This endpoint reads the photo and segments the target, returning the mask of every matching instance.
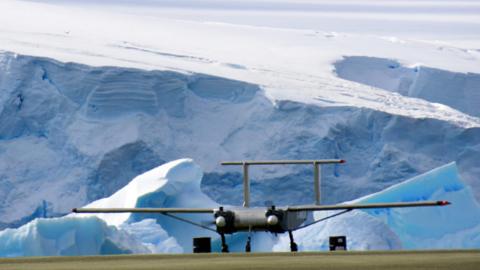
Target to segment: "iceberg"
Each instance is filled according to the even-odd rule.
[[[480,206],[474,197],[471,189],[462,182],[455,163],[451,163],[391,187],[381,192],[364,197],[358,201],[364,203],[403,201],[434,200],[448,200],[452,204],[445,207],[424,208],[384,209],[366,211],[367,213],[384,221],[401,240],[404,249],[429,249],[480,248]]]
[[[201,191],[200,184],[203,174],[201,168],[190,159],[181,159],[170,162],[146,172],[134,178],[131,182],[108,198],[100,199],[84,207],[89,208],[110,208],[161,207],[183,207],[187,208],[204,207],[209,207],[213,208],[218,207],[218,204],[212,200]],[[131,223],[140,222],[145,219],[155,219],[157,222],[168,234],[176,239],[184,251],[192,251],[192,238],[200,235],[217,237],[217,235],[199,228],[159,214],[140,214],[122,213],[120,214],[71,214],[78,217],[90,216],[95,216],[103,220],[108,224],[118,226],[127,223]],[[181,217],[200,223],[211,220],[211,215],[199,214],[182,214]]]
[[[347,236],[347,249],[352,250],[390,250],[402,248],[402,243],[396,234],[381,220],[371,216],[361,211],[355,211],[342,215],[294,232],[295,241],[301,251],[325,250],[329,250],[329,237],[343,235]],[[273,251],[290,251],[289,236],[281,236],[278,241],[273,247]],[[314,214],[315,218],[324,217],[326,213]],[[332,212],[327,213],[332,215]]]
[[[109,226],[101,219],[94,217],[77,218],[71,217],[60,217],[62,218],[37,219],[17,229],[7,229],[0,232],[0,256],[5,257],[28,256],[59,256],[113,254],[144,253],[149,252],[149,249],[136,239],[123,231],[113,226]]]
[[[184,224],[163,218],[150,215],[115,214],[71,214],[58,218],[44,218],[36,219],[16,229],[7,229],[0,232],[0,257],[23,256],[76,255],[111,254],[130,253],[178,253],[191,251],[192,237],[199,235],[201,229],[192,228],[190,224]],[[190,159],[180,159],[155,168],[136,177],[124,187],[109,197],[92,202],[85,207],[197,207],[201,205],[205,207],[216,207],[215,203],[200,191],[200,181],[203,174],[199,166]],[[193,220],[201,222],[202,217],[192,216]]]
[[[100,199],[84,207],[91,208],[110,208],[161,207],[184,207],[189,208],[200,207],[217,207],[218,205],[200,190],[200,184],[203,174],[202,169],[190,159],[180,159],[165,164],[144,173],[134,178],[131,182],[108,198]],[[143,219],[154,219],[157,223],[148,223],[153,226],[145,226],[148,224],[143,223],[143,228],[149,227],[147,230],[153,231],[164,230],[177,241],[181,248],[174,246],[171,250],[178,251],[183,251],[187,252],[192,250],[192,238],[199,235],[212,236],[216,235],[202,229],[159,214],[140,214],[123,213],[119,214],[70,214],[81,217],[88,216],[95,216],[103,220],[110,225],[120,226],[127,223],[144,222]],[[181,218],[187,218],[195,222],[200,223],[211,219],[211,215],[199,214],[183,214]],[[156,243],[148,242],[156,246],[155,250],[163,250]],[[137,226],[137,233],[141,227]]]
[[[480,206],[474,197],[471,189],[462,182],[455,163],[450,163],[381,191],[350,202],[355,203],[406,202],[425,200],[445,200],[450,201],[451,205],[440,207],[401,208],[366,210],[357,210],[298,231],[296,237],[300,250],[328,250],[328,237],[336,235],[347,235],[348,249],[355,250],[404,249],[437,249],[480,248]],[[288,250],[288,237],[282,237],[279,242],[274,246],[274,250]],[[336,212],[315,212],[314,216],[316,220],[330,215]]]
[[[126,223],[121,225],[120,228],[125,231],[130,235],[134,237],[138,240],[144,245],[148,247],[149,251],[153,253],[182,253],[184,250],[178,243],[175,238],[169,236],[167,232],[158,224],[157,224],[155,219],[145,219],[141,221],[133,223]]]
[[[194,207],[201,203],[206,207],[218,205],[200,191],[200,184],[203,174],[201,168],[190,159],[179,159],[157,167],[142,174],[136,177],[125,186],[110,196],[93,202],[85,206],[85,208],[122,208],[149,207]],[[78,216],[96,216],[104,220],[107,224],[118,226],[130,220],[129,219],[138,220],[137,214],[125,213],[117,214],[71,214]]]

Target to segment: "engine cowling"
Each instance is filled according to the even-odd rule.
[[[267,219],[267,227],[268,231],[275,233],[281,233],[285,232],[285,230],[283,224],[285,214],[283,210],[278,210],[273,205],[270,209],[269,208],[265,214],[265,215]]]
[[[228,234],[238,231],[235,229],[235,225],[234,223],[235,219],[235,215],[233,211],[224,211],[223,207],[220,207],[214,214],[216,228],[217,232],[218,232],[222,234]]]

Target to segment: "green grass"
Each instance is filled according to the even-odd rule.
[[[480,250],[452,250],[450,251],[435,251],[353,252],[305,252],[293,253],[209,254],[156,255],[126,255],[104,256],[68,257],[34,257],[7,259],[0,259],[0,269],[13,269],[18,270],[27,269],[31,270],[44,269],[54,270],[59,269],[80,269],[84,270],[103,269],[169,269],[173,270],[180,269],[265,269],[367,269],[408,269],[412,270],[419,269],[459,269],[466,270],[470,269],[480,270]]]

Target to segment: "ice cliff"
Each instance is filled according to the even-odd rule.
[[[479,183],[480,128],[432,118],[412,118],[357,106],[343,106],[321,107],[314,104],[268,98],[262,86],[209,75],[174,71],[153,71],[116,67],[97,67],[61,62],[51,59],[0,52],[0,187],[0,228],[18,227],[37,217],[53,217],[65,214],[71,209],[111,195],[137,175],[167,161],[187,156],[194,158],[205,171],[200,187],[204,193],[220,204],[241,204],[241,172],[233,168],[222,168],[218,162],[227,159],[280,159],[343,158],[349,161],[343,166],[325,166],[322,172],[323,203],[335,203],[351,200],[383,189],[391,185],[452,161],[457,163],[460,173],[478,197]],[[277,204],[312,203],[311,169],[307,167],[287,167],[252,169],[252,203],[259,206],[270,200]],[[281,189],[291,192],[275,192]]]

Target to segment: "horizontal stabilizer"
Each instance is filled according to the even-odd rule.
[[[345,163],[345,160],[339,159],[323,159],[319,160],[274,160],[252,161],[227,161],[221,162],[221,165],[272,165],[293,164],[328,164]]]

